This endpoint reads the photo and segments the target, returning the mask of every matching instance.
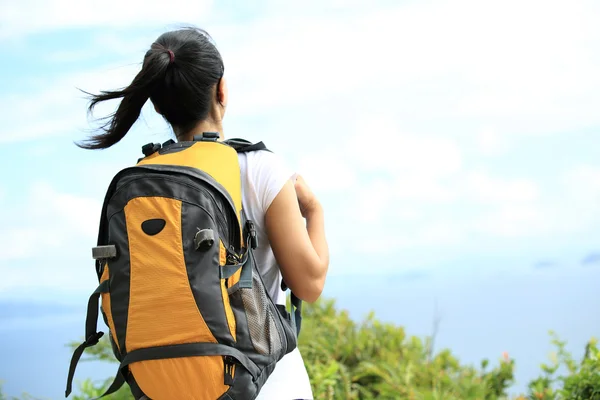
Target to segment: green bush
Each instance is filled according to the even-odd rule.
[[[590,340],[586,346],[583,358],[578,364],[565,349],[566,342],[560,340],[556,334],[551,331],[552,343],[556,348],[556,353],[552,354],[551,364],[541,364],[542,375],[531,381],[528,387],[528,399],[535,400],[600,400],[600,353],[596,339]],[[562,368],[567,374],[558,375],[558,371]]]
[[[359,325],[350,319],[347,312],[336,310],[334,300],[324,300],[306,308],[304,313],[303,328],[300,338],[300,346],[311,381],[315,398],[324,400],[351,399],[497,399],[503,397],[513,378],[513,360],[503,360],[492,371],[485,371],[486,361],[479,370],[469,366],[461,366],[457,358],[445,349],[435,355],[431,354],[430,339],[424,341],[414,336],[408,337],[402,327],[377,321],[372,312]]]

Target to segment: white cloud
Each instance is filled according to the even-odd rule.
[[[554,225],[553,221],[548,219],[549,214],[538,205],[511,205],[509,206],[502,206],[488,214],[480,217],[471,222],[471,230],[475,233],[484,234],[493,237],[504,237],[519,238],[548,233]]]
[[[136,74],[138,66],[129,66],[120,67],[108,66],[99,69],[61,77],[48,84],[40,85],[44,88],[37,93],[21,93],[0,96],[0,108],[4,110],[0,119],[0,143],[5,142],[25,141],[41,137],[50,137],[88,128],[87,113],[87,95],[78,89],[96,94],[102,90],[121,88],[128,85]],[[94,111],[94,117],[106,115],[114,110],[118,103],[112,102],[108,104],[99,104]]]
[[[371,138],[363,133],[369,131],[362,122],[351,123],[355,128],[341,145],[337,147],[333,156],[323,152],[320,159],[311,157],[311,166],[326,166],[332,156],[337,160],[336,174],[313,175],[319,183],[317,194],[333,202],[326,204],[330,220],[336,221],[335,238],[345,244],[346,251],[393,253],[400,249],[421,249],[454,246],[465,243],[473,235],[486,237],[527,236],[539,234],[550,228],[546,222],[547,214],[539,208],[540,190],[535,182],[524,178],[506,179],[465,165],[459,141],[439,135],[405,133],[392,122],[376,116],[366,119],[375,134]],[[344,197],[326,197],[335,191],[335,176],[352,177],[353,186],[343,188]],[[357,224],[364,230],[375,233],[372,237],[358,236],[353,228]],[[331,179],[332,185],[326,186]]]
[[[596,111],[600,101],[596,93],[600,84],[598,59],[590,56],[600,37],[597,26],[598,6],[593,3],[571,3],[535,1],[511,1],[498,4],[475,1],[442,1],[409,4],[347,18],[306,21],[260,21],[260,27],[253,27],[242,51],[232,51],[227,59],[233,87],[232,96],[239,104],[231,103],[236,112],[256,114],[263,110],[295,105],[305,102],[326,101],[335,93],[377,102],[394,102],[399,110],[411,108],[420,116],[450,115],[465,118],[485,118],[495,122],[498,130],[519,133],[564,129],[581,121],[599,120]],[[383,96],[374,92],[377,87],[386,92]]]
[[[350,122],[354,129],[343,139],[334,144],[324,144],[311,151],[310,147],[306,148],[308,155],[299,157],[298,168],[316,190],[322,193],[345,191],[365,183],[360,180],[368,176],[370,189],[365,202],[381,201],[386,198],[391,201],[398,199],[411,199],[431,201],[449,201],[453,195],[437,183],[439,179],[452,175],[462,168],[462,159],[459,147],[455,141],[437,135],[417,134],[402,131],[397,125],[396,121],[385,114],[361,115],[358,120]],[[386,191],[390,195],[377,195],[381,191]]]
[[[380,179],[375,178],[367,184],[363,184],[356,187],[354,193],[350,196],[346,197],[343,213],[346,216],[352,216],[352,220],[362,224],[370,224],[375,225],[386,217],[387,211],[393,206],[393,200],[390,195],[390,187],[389,183]]]
[[[600,166],[596,165],[584,165],[575,166],[560,176],[557,182],[562,189],[563,200],[565,205],[563,213],[567,216],[562,223],[572,231],[583,228],[593,229],[599,226],[600,222]]]
[[[593,165],[577,165],[565,173],[561,178],[562,184],[566,186],[567,190],[573,197],[596,204],[600,204],[600,167]]]
[[[313,153],[301,157],[297,164],[297,169],[305,179],[310,186],[312,190],[323,192],[334,192],[347,191],[357,184],[356,170],[348,167],[347,157],[344,156],[342,148],[335,151],[331,151],[325,152],[318,150]]]
[[[99,27],[106,28],[148,26],[154,26],[190,22],[194,23],[205,20],[212,7],[213,2],[209,0],[171,0],[167,7],[164,2],[153,0],[147,1],[133,0],[125,2],[117,0],[105,0],[101,2],[83,2],[75,0],[55,0],[51,1],[37,0],[23,0],[16,2],[3,2],[0,14],[0,39],[14,38],[24,34],[39,33],[48,31],[72,28],[86,28]]]
[[[379,259],[383,256],[388,258],[390,264],[378,266],[379,272],[387,273],[391,269],[402,269],[408,266],[413,269],[416,264],[424,265],[433,259],[443,258],[443,254],[458,246],[462,246],[466,239],[467,230],[460,225],[450,220],[429,221],[429,223],[418,226],[412,225],[406,226],[400,220],[387,221],[388,225],[377,224],[366,227],[361,225],[362,231],[352,230],[345,235],[344,239],[347,243],[344,252],[360,255],[371,255]],[[337,264],[332,267],[337,272],[349,272],[356,269],[364,269],[364,265],[341,265]],[[394,228],[388,226],[393,224]]]
[[[0,282],[0,292],[16,291],[20,288],[47,287],[76,291],[86,287],[87,283],[94,284],[93,261],[91,257],[91,248],[95,245],[100,214],[101,204],[98,200],[60,192],[47,183],[40,182],[32,184],[25,200],[14,208],[5,209],[1,219],[6,222],[0,232],[0,252],[2,256],[0,263],[0,272],[4,278]]]
[[[543,194],[530,182],[521,180],[509,181],[496,180],[495,184],[490,184],[492,180],[479,178],[486,183],[479,187],[483,189],[479,194],[479,200],[486,198],[487,204],[496,204],[496,208],[472,220],[470,227],[473,231],[492,237],[527,238],[541,237],[548,238],[554,235],[565,238],[578,233],[594,230],[600,222],[600,167],[589,165],[581,165],[573,167],[559,176],[555,181],[555,186],[548,190]]]
[[[600,58],[593,56],[600,41],[600,30],[597,26],[598,5],[592,2],[569,3],[535,0],[505,2],[501,5],[471,0],[403,4],[377,10],[323,17],[316,17],[305,13],[294,19],[282,20],[266,10],[263,18],[245,21],[221,20],[209,28],[224,56],[230,87],[230,116],[266,117],[283,110],[295,118],[314,107],[328,108],[341,99],[354,102],[358,109],[366,109],[376,103],[385,105],[391,115],[412,111],[413,118],[451,118],[455,121],[475,121],[495,127],[493,133],[485,130],[480,139],[480,147],[487,152],[497,151],[506,135],[560,131],[600,122],[598,115],[600,78],[596,72],[600,67]],[[40,84],[41,91],[2,101],[3,110],[17,111],[20,117],[30,107],[36,120],[50,120],[51,132],[57,134],[69,126],[82,126],[81,114],[65,111],[77,109],[75,85],[104,89],[117,87],[114,75],[121,75],[119,82],[127,83],[133,78],[142,54],[154,38],[124,29],[117,34],[108,32],[99,33],[87,49],[63,49],[73,57],[85,57],[78,52],[96,51],[122,55],[124,64],[136,63],[135,67],[114,71],[101,67],[90,73],[53,79],[56,84]],[[10,32],[18,25],[25,29],[57,29],[76,25],[101,27],[126,26],[129,20],[157,27],[168,21],[203,13],[210,3],[181,1],[166,8],[132,2],[119,6],[120,13],[113,13],[110,3],[92,7],[65,0],[58,4],[30,0],[7,4],[0,25]],[[54,7],[70,7],[81,14],[61,13],[58,19],[41,17],[53,14],[42,11]],[[25,139],[44,129],[27,122],[12,131],[25,131]],[[39,11],[31,21],[21,17],[37,7]],[[13,141],[19,139],[0,131],[0,137]],[[15,118],[11,121],[30,121],[35,118]]]
[[[33,183],[27,195],[27,199],[13,209],[6,209],[3,220],[8,221],[3,227],[0,237],[0,253],[3,254],[2,262],[18,259],[35,259],[50,254],[56,255],[64,251],[70,251],[72,241],[94,243],[97,233],[101,204],[98,200],[59,192],[47,183]]]
[[[97,199],[88,198],[66,193],[60,193],[47,183],[33,184],[30,194],[33,201],[30,209],[32,217],[39,218],[45,216],[52,218],[59,225],[70,235],[94,239],[96,237],[102,203]],[[45,199],[42,203],[36,199]]]
[[[490,127],[486,127],[476,134],[476,147],[479,152],[484,155],[489,156],[494,156],[499,155],[504,153],[508,150],[509,146],[507,138],[499,133],[498,131]]]
[[[533,202],[539,198],[539,190],[536,184],[532,181],[525,179],[514,179],[510,180],[492,177],[487,173],[480,171],[472,171],[465,174],[463,182],[465,183],[465,191],[464,195],[467,200],[490,204],[497,203],[504,204]]]
[[[7,264],[13,260],[18,259],[28,258],[36,248],[38,242],[44,239],[40,238],[40,232],[33,227],[20,228],[16,227],[12,228],[3,227],[3,229],[0,233],[0,248],[2,256],[2,262]],[[52,240],[54,236],[50,236],[49,239]]]
[[[574,130],[600,124],[600,75],[598,4],[593,2],[511,1],[495,4],[473,0],[404,3],[380,10],[317,17],[298,4],[299,15],[288,20],[267,7],[254,21],[220,20],[209,29],[224,55],[231,96],[225,130],[231,121],[243,130],[246,120],[256,124],[234,136],[257,135],[269,145],[290,141],[289,154],[297,154],[294,166],[327,204],[331,248],[340,253],[407,250],[435,253],[440,247],[465,249],[496,238],[532,239],[553,233],[564,234],[589,228],[599,221],[600,174],[594,165],[573,170],[551,188],[524,169],[508,178],[502,164],[491,165],[487,157],[504,155],[517,147],[516,136]],[[138,71],[141,55],[154,38],[126,28],[128,18],[133,18],[133,25],[160,27],[180,17],[191,23],[206,3],[165,7],[140,6],[144,14],[131,16],[138,3],[128,3],[114,21],[110,1],[95,12],[85,5],[75,5],[81,17],[62,16],[55,20],[35,16],[32,20],[6,23],[13,16],[25,15],[21,8],[34,9],[34,1],[2,5],[10,12],[0,14],[0,37],[80,26],[101,27],[88,48],[64,48],[50,58],[84,59],[99,51],[121,56],[123,61],[75,74],[38,78],[36,93],[2,94],[0,106],[6,118],[0,118],[0,142],[12,142],[67,133],[86,126],[85,101],[76,87],[94,92],[126,86]],[[86,210],[98,206],[39,185],[38,196],[63,199],[58,203],[50,201],[52,211],[66,219],[69,230],[91,239],[98,224],[98,211],[90,212],[88,222],[69,221],[63,202]],[[18,237],[32,233],[26,229],[5,234],[14,258],[30,253]],[[99,106],[97,116],[113,110],[115,103]],[[59,231],[52,237],[62,242],[67,236]],[[354,234],[357,224],[369,237]],[[494,157],[495,162],[511,163],[508,158]],[[277,129],[271,127],[273,119],[283,121]],[[52,7],[49,3],[39,3],[42,11]],[[104,181],[108,175],[96,170]],[[477,164],[469,157],[476,153]]]
[[[361,115],[355,125],[356,132],[348,141],[347,155],[365,171],[385,171],[404,177],[418,176],[429,177],[441,177],[452,174],[461,169],[462,165],[462,159],[459,147],[454,141],[438,135],[418,134],[404,131],[398,126],[398,122],[389,115]]]
[[[389,121],[378,125],[379,118],[369,118],[374,132],[385,132],[371,140],[366,140],[364,125],[350,122],[355,128],[337,148],[334,157],[345,160],[336,170],[338,175],[351,176],[355,184],[338,192],[327,186],[325,182],[337,176],[325,174],[317,193],[331,203],[326,204],[330,220],[337,224],[333,237],[345,244],[340,252],[360,251],[364,252],[393,253],[400,249],[416,251],[437,248],[449,248],[460,245],[464,249],[478,246],[481,242],[493,243],[494,239],[532,240],[569,235],[584,232],[600,220],[600,168],[591,165],[577,167],[557,179],[554,187],[543,186],[525,171],[511,179],[478,166],[465,163],[461,148],[470,146],[440,135],[419,135],[402,132]],[[311,157],[311,166],[326,165],[329,156],[324,152],[321,159]],[[374,234],[371,238],[356,234],[355,226]],[[329,193],[344,193],[343,197],[329,197]]]

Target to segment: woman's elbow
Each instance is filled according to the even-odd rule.
[[[308,279],[294,294],[301,300],[308,303],[312,303],[316,302],[321,295],[324,289],[325,281],[325,275],[317,277]]]

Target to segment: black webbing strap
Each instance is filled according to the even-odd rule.
[[[109,287],[107,279],[100,284],[90,297],[88,303],[86,319],[85,337],[85,341],[78,346],[73,353],[69,369],[65,394],[65,398],[69,396],[72,390],[72,383],[76,368],[77,365],[85,349],[96,345],[104,334],[104,332],[97,332],[97,323],[99,311],[99,300],[100,294],[108,292]]]
[[[117,391],[122,387],[125,382],[125,376],[122,371],[121,367],[120,367],[112,383],[109,387],[105,392],[105,393],[98,397],[93,400],[95,400],[99,399],[108,395],[112,394]]]
[[[230,294],[239,288],[252,288],[252,264],[254,263],[253,252],[252,254],[253,248],[248,247],[244,254],[239,264],[220,266],[220,279],[228,279],[237,272],[240,268],[242,269],[239,281],[231,289]],[[247,236],[247,243],[251,242],[252,233],[248,232]]]
[[[296,329],[297,337],[299,336],[301,328],[302,314],[301,316],[302,305],[302,301],[291,291],[291,299],[290,297],[292,308],[292,314],[291,312],[292,321]],[[281,289],[285,292],[288,288],[284,281],[282,279],[281,285]]]
[[[246,215],[244,210],[242,208],[242,221],[244,228],[244,232],[246,239],[245,245],[246,249],[244,256],[244,259],[239,281],[235,286],[239,288],[246,288],[251,289],[253,286],[253,273],[252,273],[255,262],[253,250],[257,248],[258,245],[257,240],[257,233],[253,221],[249,220]]]
[[[255,143],[254,144],[244,139],[238,138],[229,139],[222,141],[232,147],[239,153],[263,150],[270,151],[265,145],[262,141]]]
[[[130,352],[125,356],[120,364],[116,375],[113,382],[104,394],[94,400],[96,400],[113,393],[117,391],[125,382],[123,370],[131,363],[143,361],[198,356],[228,356],[232,357],[248,371],[252,376],[255,381],[260,372],[257,366],[245,355],[235,348],[226,345],[213,343],[189,343],[187,344],[181,344],[139,349]]]
[[[241,259],[239,263],[236,264],[220,266],[220,279],[227,279],[234,275],[239,269],[244,267],[248,260],[248,252],[245,252]]]
[[[251,289],[253,286],[253,273],[252,275],[254,261],[254,257],[252,248],[250,248],[246,251],[247,255],[246,260],[243,265],[238,283],[240,289],[244,288]]]
[[[227,279],[234,275],[243,265],[243,263],[238,263],[240,264],[228,265],[220,266],[220,279]]]
[[[292,320],[296,329],[296,334],[298,338],[300,333],[301,327],[302,317],[301,312],[302,306],[302,302],[292,291],[291,293],[292,315]]]

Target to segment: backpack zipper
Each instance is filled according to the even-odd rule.
[[[227,248],[226,249],[227,255],[226,260],[227,258],[227,264],[229,265],[233,265],[238,264],[241,262],[241,258],[239,256],[235,251],[233,245],[231,245]]]
[[[115,196],[124,188],[138,180],[145,179],[162,179],[175,181],[183,185],[194,189],[198,189],[208,196],[211,200],[217,212],[217,223],[222,233],[227,232],[229,233],[228,241],[229,241],[228,245],[231,247],[235,241],[235,228],[231,229],[228,229],[228,222],[224,216],[215,197],[208,189],[201,185],[191,185],[187,182],[175,177],[171,176],[166,177],[162,176],[150,177],[140,176],[138,174],[129,176],[131,179],[114,191],[114,192],[111,198]],[[228,212],[230,219],[232,212],[228,207]],[[185,201],[188,203],[197,205],[197,204]],[[132,178],[137,175],[139,177]],[[233,217],[237,220],[237,216]],[[229,225],[233,225],[233,223],[229,224]]]

